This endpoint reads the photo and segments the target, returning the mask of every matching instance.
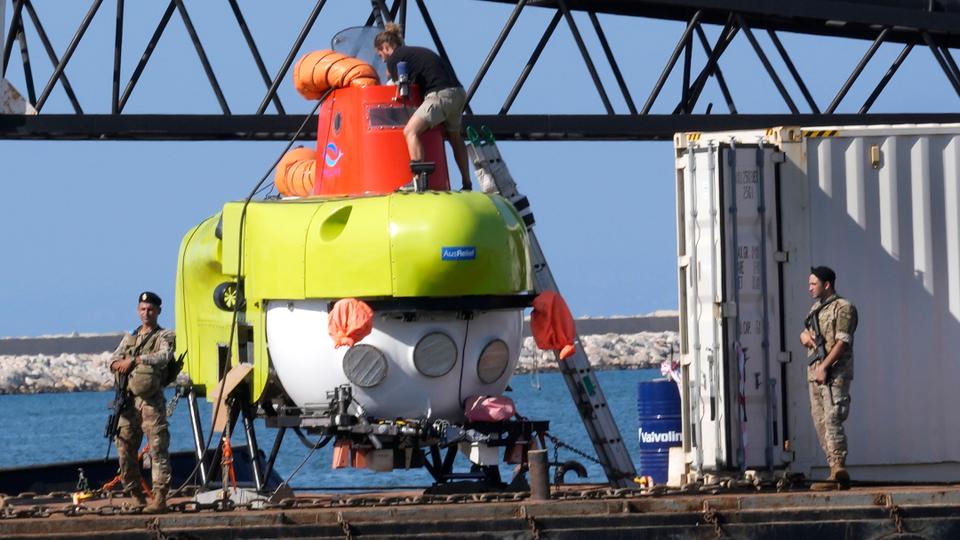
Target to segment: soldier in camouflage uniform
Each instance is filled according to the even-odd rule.
[[[138,312],[142,325],[131,333],[125,336],[113,354],[110,369],[115,372],[128,374],[128,391],[134,396],[129,406],[121,412],[116,446],[118,451],[121,477],[124,490],[137,500],[140,505],[146,505],[145,494],[141,486],[142,480],[138,458],[138,451],[145,432],[149,443],[151,460],[153,501],[143,509],[144,513],[161,513],[166,511],[166,502],[171,476],[169,453],[169,434],[162,383],[168,364],[173,360],[174,342],[174,333],[159,326],[157,320],[161,310],[161,298],[152,292],[144,292],[138,298]]]
[[[847,439],[842,425],[849,413],[850,403],[850,386],[853,376],[854,352],[854,334],[858,321],[856,307],[847,300],[838,296],[834,288],[836,276],[833,270],[824,266],[811,268],[808,285],[812,297],[816,300],[809,312],[806,327],[801,333],[800,340],[807,349],[811,362],[807,369],[812,417],[820,444],[824,451],[832,473],[825,482],[814,482],[810,488],[816,490],[849,489],[850,478],[845,466],[847,451]],[[816,360],[817,337],[811,324],[814,315],[817,319],[826,357]]]

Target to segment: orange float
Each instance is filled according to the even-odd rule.
[[[410,117],[422,101],[420,90],[414,84],[408,97],[399,96],[396,86],[380,85],[376,71],[367,63],[331,50],[308,53],[297,62],[293,75],[294,84],[299,93],[309,99],[318,99],[330,88],[335,89],[322,105],[318,114],[317,151],[301,148],[291,150],[282,159],[275,174],[275,186],[283,197],[330,196],[392,193],[411,181],[410,160],[403,129]],[[428,176],[428,190],[449,191],[449,179],[441,129],[437,127],[421,134],[420,139],[424,149],[424,161],[435,163],[435,171]]]
[[[308,197],[314,192],[314,185],[316,162],[316,151],[305,147],[299,147],[291,150],[283,156],[276,169],[274,182],[278,192],[285,197]]]
[[[342,88],[352,86],[367,86],[379,84],[379,77],[372,66],[363,61],[332,50],[322,50],[309,53],[301,58],[294,67],[293,75],[295,88],[303,96],[308,99],[319,99],[325,91],[331,88]]]

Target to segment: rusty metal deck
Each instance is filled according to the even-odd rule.
[[[960,485],[859,487],[843,492],[816,493],[798,489],[789,491],[667,492],[610,489],[599,487],[556,490],[551,501],[531,501],[526,493],[432,496],[416,492],[343,495],[315,494],[289,498],[260,510],[224,506],[215,509],[181,501],[180,511],[152,517],[111,504],[119,501],[99,500],[78,508],[55,500],[8,499],[0,512],[0,537],[9,539],[28,538],[136,539],[177,538],[532,538],[673,538],[692,539],[725,537],[748,538],[960,538]]]

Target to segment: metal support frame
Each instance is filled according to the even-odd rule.
[[[146,65],[149,60],[175,9],[175,3],[171,0],[168,5],[163,14],[135,69],[124,90],[117,105],[118,113],[123,111],[124,107],[144,70]]]
[[[673,114],[678,114],[682,107],[691,112],[704,88],[707,80],[717,66],[720,58],[739,31],[740,28],[728,20],[721,31],[717,41],[713,48],[712,54],[708,58],[704,67],[692,85],[689,94],[689,100],[685,103],[681,102],[674,109]]]
[[[218,102],[224,114],[229,115],[231,113],[225,98],[202,45],[183,2],[183,0],[173,0],[176,4],[177,8],[181,15],[182,19],[209,81],[215,93]]]
[[[209,466],[205,471],[201,471],[201,476],[207,479],[200,485],[201,489],[206,489],[217,476],[216,471],[220,469],[222,465],[223,451],[223,437],[221,436],[210,460]],[[241,414],[241,406],[237,399],[228,398],[227,402],[228,408],[227,407],[228,414],[224,432],[228,434],[232,433]]]
[[[202,436],[202,427],[199,410],[197,403],[197,394],[195,388],[191,385],[188,390],[187,399],[188,406],[191,423],[191,433],[194,445],[194,450],[195,456],[199,465],[197,468],[200,476],[200,485],[206,485],[207,481],[207,471],[203,465],[204,457],[204,442]]]
[[[31,21],[35,28],[50,61],[53,66],[58,66],[61,61],[57,56],[54,50],[46,32],[30,0],[24,0],[24,6]],[[68,98],[72,106],[77,114],[83,114],[82,108],[66,75],[65,71],[61,71],[59,79]],[[26,44],[21,20],[18,37],[21,41],[21,46],[26,52]]]
[[[12,49],[13,42],[16,38],[17,31],[22,25],[22,12],[24,0],[14,0],[14,10],[9,29],[5,37],[5,41],[3,45],[2,72],[2,76],[6,75],[9,59]]]
[[[737,23],[743,31],[768,74],[790,110],[795,114],[799,114],[799,110],[796,106],[763,50],[743,16],[737,12],[734,16]]]
[[[547,27],[544,33],[539,41],[506,99],[499,112],[500,115],[506,115],[541,54],[560,21],[562,14],[557,10]]]
[[[318,0],[301,29],[288,54],[274,78],[268,89],[266,94],[257,109],[256,114],[262,115],[271,100],[275,97],[281,81],[289,69],[296,55],[325,4],[327,0]]]
[[[634,115],[638,113],[618,64],[595,12],[588,10],[588,15],[593,25],[599,41],[604,51],[606,57],[629,110]]]
[[[275,437],[272,448],[265,465],[263,476],[267,480],[273,471],[284,437],[288,428],[285,426],[280,426]]]
[[[959,96],[960,96],[960,81],[947,63],[940,51],[939,45],[934,41],[928,32],[922,31],[921,34],[922,38],[929,48],[935,59],[940,66],[949,81]]]
[[[799,88],[808,105],[813,113],[818,114],[821,112],[815,101],[782,43],[774,30],[768,28],[767,32],[770,39],[780,55],[782,60]]]
[[[727,105],[728,109],[731,114],[737,114],[737,110],[732,97],[719,65],[716,65],[714,72],[719,87]],[[696,28],[696,32],[706,55],[709,57],[713,52],[702,26],[698,24]]]
[[[602,83],[576,24],[566,4],[565,0],[557,0],[557,3],[569,27],[589,73],[600,96],[602,102],[608,114],[614,114],[613,109]]]
[[[26,39],[23,25],[21,20],[16,32],[16,36],[21,52],[21,58],[23,63],[25,76],[27,84],[28,98],[31,104],[36,104],[37,100],[35,87],[35,83]]]
[[[437,53],[445,63],[450,71],[459,81],[460,79],[456,74],[456,70],[446,51],[435,25],[423,1],[424,0],[416,0],[417,5],[421,14],[424,23],[433,41],[437,48]],[[468,103],[465,108],[466,114],[472,114],[472,110]]]
[[[256,64],[257,68],[266,87],[269,89],[271,85],[271,80],[258,48],[239,7],[236,0],[228,0],[241,31]],[[278,96],[274,95],[272,101],[276,109],[278,114],[286,114]]]
[[[258,492],[262,491],[266,484],[266,476],[263,475],[263,470],[260,458],[260,453],[254,426],[255,413],[249,399],[249,395],[244,395],[242,399],[241,412],[241,417],[247,445],[247,449],[249,456],[255,485]],[[248,389],[246,393],[250,393]]]
[[[124,10],[124,0],[117,0],[117,5],[115,27],[114,62],[113,66],[112,77],[111,111],[114,115],[119,113],[119,94],[121,67],[122,45]]]
[[[487,55],[466,93],[466,100],[469,104],[471,100],[491,65],[517,20],[522,10],[526,4],[528,0],[519,0],[507,21]]]
[[[953,74],[955,79],[960,83],[960,70],[949,49],[941,45],[939,48],[941,54],[944,58],[950,70]]]
[[[680,52],[689,39],[690,34],[699,22],[702,15],[702,11],[697,11],[690,20],[676,45],[659,77],[645,103],[641,110],[641,115],[648,114],[674,67],[679,57]]]
[[[54,71],[37,101],[35,108],[40,111],[53,89],[56,82],[60,77],[72,56],[98,10],[103,0],[94,0],[94,1],[74,35],[63,56]]]
[[[960,45],[960,40],[947,31],[960,16],[948,12],[931,14],[900,5],[903,16],[894,23],[890,13],[863,5],[852,12],[845,6],[794,6],[791,18],[776,4],[760,6],[745,0],[728,0],[710,5],[670,4],[654,9],[644,3],[557,1],[547,4],[525,0],[499,0],[511,5],[509,14],[469,86],[467,114],[499,129],[498,136],[521,139],[561,139],[573,137],[597,140],[668,137],[668,133],[691,127],[685,116],[693,116],[707,81],[714,76],[730,115],[715,115],[696,127],[719,126],[721,130],[743,125],[728,83],[718,63],[741,29],[783,98],[790,115],[773,114],[766,116],[789,119],[784,123],[799,124],[814,116],[831,125],[842,122],[836,112],[882,43],[898,42],[906,45],[859,110],[862,123],[877,121],[873,115],[864,118],[916,44],[928,46],[956,94],[960,96],[960,68],[950,48]],[[117,0],[114,25],[91,25],[103,1],[93,0],[68,41],[48,34],[34,6],[42,0],[11,0],[13,8],[3,49],[3,69],[6,76],[14,44],[19,44],[25,94],[43,118],[4,118],[0,125],[0,138],[149,139],[184,140],[238,139],[281,139],[289,120],[278,92],[327,1],[315,1],[289,51],[270,76],[266,59],[237,1],[227,0],[238,28],[253,59],[253,67],[267,89],[254,112],[231,111],[215,74],[217,58],[208,57],[199,27],[195,27],[184,0],[169,0],[125,85],[121,86],[125,20],[133,14],[124,0]],[[217,102],[220,115],[132,115],[123,113],[175,11],[179,12]],[[565,19],[610,123],[605,124],[588,114],[584,128],[569,125],[570,114],[519,115],[511,111],[515,100],[555,32],[561,18]],[[682,33],[642,106],[634,101],[629,78],[621,71],[617,56],[599,19],[600,14],[634,15],[685,21]],[[779,30],[872,39],[871,46],[825,109],[825,117],[779,37]],[[531,12],[531,7],[553,11],[553,16],[493,118],[469,107],[522,14]],[[113,29],[113,70],[107,97],[95,103],[109,103],[108,115],[87,113],[66,71],[80,42],[90,27]],[[765,31],[813,115],[800,114],[792,96],[757,40],[755,29]],[[604,81],[576,23],[577,11],[587,14],[613,76]],[[377,20],[407,22],[408,0],[371,0],[367,25]],[[670,88],[674,116],[651,115],[651,111],[683,53],[679,89]],[[26,45],[36,36],[54,68],[44,86],[36,85],[37,65]],[[430,15],[427,0],[417,0],[417,9],[441,58],[451,62],[439,29]],[[630,116],[615,114],[607,86],[612,83],[618,87]],[[49,97],[59,82],[70,105],[47,113]],[[723,25],[716,40],[708,40],[704,24]],[[697,40],[707,59],[700,66],[692,41]],[[846,22],[844,26],[818,24],[815,17]],[[623,128],[629,117],[643,118],[634,129]],[[157,128],[144,128],[146,117],[160,120]],[[69,41],[66,49],[58,56],[53,43]],[[72,111],[78,122],[66,119],[65,111]],[[278,114],[266,114],[269,106]],[[917,115],[900,116],[908,121]],[[25,28],[29,18],[33,31]]]
[[[873,91],[864,103],[858,114],[866,114],[875,101],[912,50],[914,46],[913,44],[906,44],[890,67],[885,73]]]
[[[861,59],[826,110],[828,114],[833,113],[861,73],[873,56],[888,34],[890,30],[889,28],[884,28],[865,53]]]
[[[684,57],[681,90],[681,107],[678,112],[681,114],[687,114],[692,111],[688,110],[689,99],[690,81],[692,58],[692,33],[687,35],[687,38],[683,45]]]
[[[475,115],[464,118],[464,126],[487,126],[497,139],[525,141],[578,140],[610,141],[615,140],[672,140],[675,133],[687,131],[723,131],[767,128],[778,125],[812,126],[817,125],[849,125],[915,123],[960,123],[960,113],[881,113],[859,114],[741,114],[732,115],[708,114],[593,115],[589,114],[565,115]],[[43,114],[34,116],[0,115],[0,138],[22,140],[129,140],[152,141],[200,141],[219,140],[288,141],[297,133],[304,117],[295,115],[234,115],[227,117],[218,114],[174,115]],[[315,126],[302,131],[297,138],[302,141],[316,141],[317,134]]]

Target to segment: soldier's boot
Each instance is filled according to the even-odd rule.
[[[142,513],[145,514],[160,514],[168,512],[167,501],[167,492],[164,490],[158,490],[154,492],[154,499],[150,504],[143,508]]]
[[[850,485],[850,478],[848,473],[843,466],[831,466],[831,474],[824,480],[811,483],[810,490],[815,491],[822,491],[845,490],[849,489]]]
[[[841,465],[832,471],[832,475],[836,481],[838,490],[850,490],[850,477],[848,471]]]

